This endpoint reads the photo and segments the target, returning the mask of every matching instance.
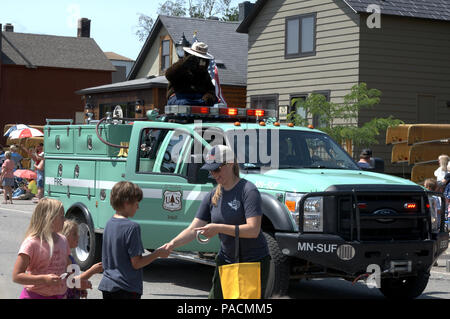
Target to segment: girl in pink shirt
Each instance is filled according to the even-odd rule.
[[[4,200],[1,204],[7,204],[7,199],[9,195],[10,202],[12,205],[12,188],[14,185],[14,177],[13,172],[15,167],[15,163],[14,162],[11,158],[11,153],[12,152],[8,151],[4,153],[6,159],[3,164],[1,168],[0,180],[2,180],[2,185],[4,188]]]
[[[26,237],[20,248],[13,271],[13,282],[24,285],[24,288],[19,299],[63,299],[67,289],[66,280],[59,277],[66,272],[70,250],[67,240],[64,236],[58,233],[63,229],[64,219],[64,209],[62,203],[56,199],[43,198],[37,205],[33,213],[28,229],[26,233]]]

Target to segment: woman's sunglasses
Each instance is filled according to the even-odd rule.
[[[214,170],[212,170],[209,172],[217,174],[221,171],[222,167],[223,167],[227,164],[223,164],[221,165],[217,168]]]

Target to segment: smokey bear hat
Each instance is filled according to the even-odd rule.
[[[188,53],[192,55],[194,55],[201,58],[209,60],[214,59],[214,58],[215,57],[208,53],[208,45],[203,42],[194,42],[190,48],[188,47],[183,47],[184,50]]]

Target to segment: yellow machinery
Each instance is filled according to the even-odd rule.
[[[438,167],[438,157],[443,154],[450,155],[450,124],[404,124],[396,127],[388,128],[386,135],[386,144],[393,145],[391,159],[391,163],[407,163],[413,166],[411,173],[411,180],[416,183],[423,183],[426,178],[434,177],[434,172]]]

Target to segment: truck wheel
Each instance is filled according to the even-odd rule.
[[[101,235],[95,233],[93,228],[89,224],[86,220],[84,216],[80,215],[76,215],[74,218],[78,225],[79,238],[78,242],[78,246],[72,250],[72,255],[77,263],[83,271],[87,270],[95,263],[101,260],[102,244],[102,239]]]
[[[381,279],[381,285],[380,290],[386,298],[395,299],[412,299],[420,296],[426,287],[429,279],[430,273],[421,272],[416,276],[412,277],[398,278],[393,278]]]
[[[267,242],[271,258],[269,274],[268,280],[265,293],[265,298],[269,298],[275,296],[282,296],[286,295],[288,290],[290,278],[290,265],[288,257],[282,253],[279,247],[277,242],[272,234],[267,233],[263,232]]]

